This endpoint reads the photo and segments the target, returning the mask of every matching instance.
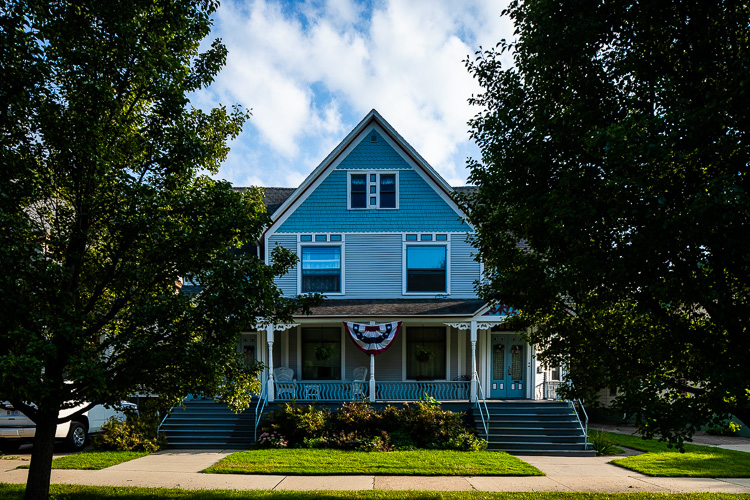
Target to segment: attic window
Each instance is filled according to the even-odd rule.
[[[398,173],[377,171],[363,172],[361,170],[349,173],[348,190],[348,209],[398,209]]]
[[[373,132],[370,136],[370,142],[377,142],[377,134]]]

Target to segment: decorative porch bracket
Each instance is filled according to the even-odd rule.
[[[470,324],[466,322],[452,323],[443,323],[446,325],[461,330],[470,330],[470,335],[472,358],[472,375],[470,389],[470,401],[473,403],[477,401],[478,384],[478,380],[476,354],[476,350],[478,335],[478,330],[482,329],[486,330],[499,325],[503,323],[503,321],[483,321],[471,320]]]
[[[266,324],[260,323],[254,326],[257,331],[266,330],[268,347],[268,372],[267,393],[268,401],[273,402],[275,398],[275,391],[273,371],[274,370],[273,357],[274,331],[285,331],[298,325],[296,323],[284,324],[273,324],[275,323]]]

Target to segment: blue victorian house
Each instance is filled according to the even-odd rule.
[[[502,449],[524,450],[530,447],[513,444],[531,431],[514,431],[512,427],[545,429],[544,418],[560,421],[560,417],[538,417],[534,400],[554,399],[559,370],[548,370],[535,363],[534,349],[517,333],[503,326],[509,310],[482,302],[473,287],[482,276],[482,265],[475,258],[470,239],[474,231],[453,196],[463,188],[452,187],[373,109],[296,189],[266,188],[266,202],[272,221],[258,247],[267,262],[275,245],[294,251],[300,259],[295,269],[277,279],[277,284],[288,297],[307,292],[321,292],[327,299],[309,315],[295,315],[293,323],[263,325],[242,334],[241,349],[249,359],[258,359],[266,365],[257,419],[269,405],[288,401],[335,404],[355,400],[368,400],[374,403],[415,401],[430,396],[446,405],[454,404],[473,413],[481,433],[492,443],[510,435]],[[586,450],[580,421],[574,422],[574,438],[565,443],[569,449]],[[568,418],[577,419],[569,403],[557,403]],[[548,442],[547,451],[565,448]],[[504,423],[504,416],[521,415]],[[551,414],[549,401],[543,410]]]

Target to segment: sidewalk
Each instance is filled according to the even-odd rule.
[[[305,476],[206,474],[200,472],[234,450],[202,451],[164,451],[98,471],[66,470],[52,470],[52,483],[100,486],[122,486],[189,489],[273,490],[368,490],[513,491],[638,492],[653,492],[672,493],[683,492],[750,493],[750,478],[733,479],[653,478],[606,463],[613,457],[561,457],[525,456],[520,458],[545,472],[546,477],[456,477],[452,476],[430,477],[400,476]],[[0,463],[0,483],[25,483],[28,470],[15,468],[29,461],[4,459]]]

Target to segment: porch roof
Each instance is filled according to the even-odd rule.
[[[485,305],[485,301],[478,299],[327,299],[321,305],[311,308],[312,315],[296,315],[295,318],[330,317],[347,317],[362,316],[371,317],[376,316],[399,317],[407,316],[411,317],[458,316],[473,316]]]

